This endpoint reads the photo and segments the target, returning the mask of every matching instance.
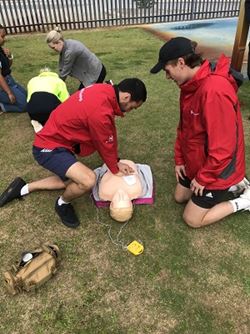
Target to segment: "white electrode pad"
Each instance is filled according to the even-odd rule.
[[[135,175],[130,175],[126,176],[123,176],[124,181],[129,185],[134,185],[136,183],[136,179]]]

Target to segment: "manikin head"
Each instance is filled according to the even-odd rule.
[[[110,214],[113,219],[120,222],[124,222],[128,220],[132,217],[133,211],[133,207],[132,200],[139,198],[143,195],[143,188],[141,180],[136,165],[133,161],[129,160],[123,160],[123,159],[119,162],[126,164],[134,170],[133,174],[125,175],[120,172],[117,174],[112,174],[109,168],[101,177],[98,188],[98,192],[99,198],[103,201],[110,201]]]
[[[110,216],[115,220],[119,222],[125,222],[131,218],[133,213],[133,205],[127,193],[122,189],[118,189],[115,193],[111,201],[110,206]]]

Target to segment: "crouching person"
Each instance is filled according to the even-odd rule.
[[[6,31],[5,27],[0,24],[0,114],[4,112],[24,112],[26,107],[26,103],[27,93],[25,89],[18,83],[15,80],[11,74],[11,68],[13,61],[13,55],[9,49],[3,47],[5,41],[6,35]]]
[[[20,198],[32,192],[40,190],[64,190],[63,194],[58,198],[55,204],[55,210],[65,226],[74,228],[79,225],[79,221],[72,205],[71,201],[81,196],[95,185],[95,173],[89,168],[77,160],[75,154],[86,156],[97,151],[110,170],[114,174],[121,172],[126,175],[133,172],[130,166],[119,161],[117,149],[117,137],[114,116],[124,116],[128,112],[141,106],[147,96],[146,88],[143,82],[135,77],[121,81],[118,85],[102,84],[95,84],[76,92],[54,110],[42,130],[36,133],[33,145],[33,156],[39,164],[55,174],[47,178],[26,184],[21,177],[16,178],[0,196],[0,207],[16,198]]]
[[[27,89],[28,94],[27,99],[27,105],[26,109],[30,117],[32,126],[34,127],[35,132],[37,132],[44,126],[50,115],[52,111],[69,97],[69,94],[65,82],[59,78],[58,74],[51,71],[48,67],[45,67],[40,70],[40,75],[34,77],[28,82]]]

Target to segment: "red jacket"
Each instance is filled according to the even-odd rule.
[[[116,174],[119,170],[117,164],[118,157],[117,146],[117,136],[115,124],[115,115],[124,116],[119,106],[114,87],[108,84],[95,84],[75,93],[55,109],[46,123],[43,129],[36,134],[33,145],[40,148],[52,149],[62,147],[74,152],[74,146],[79,143],[81,149],[79,155],[84,156],[89,155],[95,151],[98,151],[101,157],[113,174]]]
[[[215,71],[212,72],[208,61],[204,62],[196,74],[192,79],[180,86],[181,90],[180,101],[180,120],[177,132],[177,137],[175,147],[175,165],[185,165],[187,176],[192,180],[194,177],[198,183],[204,186],[208,189],[225,189],[237,183],[243,179],[245,175],[245,163],[244,140],[242,122],[238,98],[237,97],[237,86],[233,78],[229,73],[229,59],[222,55],[217,63]]]

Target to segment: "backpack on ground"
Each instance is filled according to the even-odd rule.
[[[54,244],[44,243],[39,248],[32,251],[27,251],[23,253],[19,262],[17,266],[13,265],[11,269],[3,273],[6,289],[7,287],[8,292],[14,295],[22,291],[30,291],[38,287],[47,281],[56,273],[58,266],[59,262],[59,258],[60,252],[58,246]]]

